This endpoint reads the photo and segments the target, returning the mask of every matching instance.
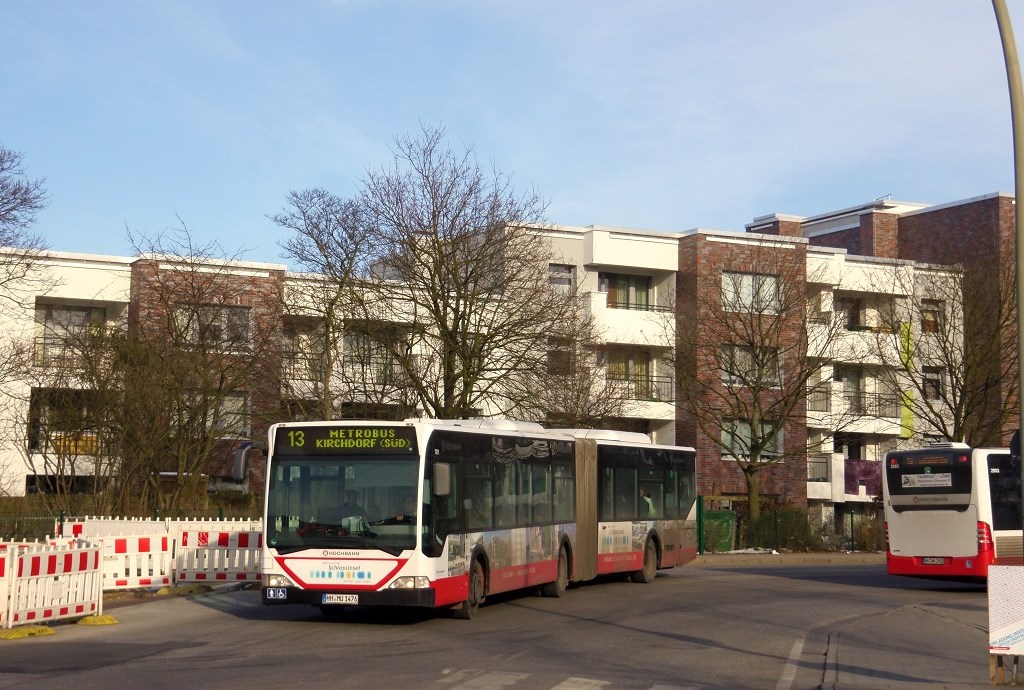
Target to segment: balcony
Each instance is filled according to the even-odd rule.
[[[664,348],[673,347],[674,313],[670,307],[638,302],[617,302],[609,303],[607,293],[599,292],[590,292],[589,311],[593,315],[596,327],[603,333],[605,342]]]
[[[45,453],[61,457],[88,456],[95,456],[101,453],[101,442],[99,434],[93,431],[52,431],[46,436],[40,435],[30,440],[30,449],[37,453]]]
[[[64,337],[53,335],[47,335],[36,338],[34,342],[33,359],[34,365],[38,367],[63,367],[76,368],[80,366],[82,357],[81,350],[83,344],[81,339],[73,336]]]
[[[342,358],[339,372],[343,380],[364,386],[402,388],[409,388],[412,384],[410,373],[393,359],[388,357],[375,357],[353,356]],[[418,359],[414,358],[411,363],[414,371],[418,371]]]
[[[623,393],[624,397],[631,400],[654,402],[674,402],[674,378],[670,376],[628,377],[619,377],[609,374],[607,380],[610,386]]]
[[[326,364],[326,357],[324,353],[299,350],[285,352],[282,361],[282,367],[284,378],[291,381],[322,381]]]
[[[901,402],[896,396],[873,393],[845,393],[843,397],[848,414],[859,416],[882,418],[900,418]]]

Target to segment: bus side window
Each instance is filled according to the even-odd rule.
[[[614,472],[615,482],[613,487],[615,498],[615,520],[634,520],[638,518],[638,490],[636,478],[636,470],[632,468],[615,468]]]
[[[554,465],[553,490],[553,505],[554,517],[556,521],[565,521],[574,519],[575,513],[575,491],[572,467],[569,463],[558,463]]]
[[[551,465],[547,463],[536,463],[533,468],[532,496],[531,500],[533,513],[533,518],[536,523],[549,523],[552,519],[551,501],[552,497],[550,489],[552,472]]]
[[[531,494],[532,484],[532,465],[527,462],[519,462],[517,468],[517,524],[525,526],[531,524],[532,500]]]

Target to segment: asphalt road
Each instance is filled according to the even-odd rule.
[[[849,558],[825,564],[759,557],[745,560],[723,557],[662,573],[649,585],[613,581],[573,588],[560,600],[525,594],[489,600],[473,621],[460,621],[431,612],[400,610],[353,610],[335,621],[324,618],[318,610],[304,606],[263,607],[255,591],[223,591],[187,598],[163,598],[108,610],[120,622],[109,626],[56,625],[53,635],[0,642],[0,687],[64,688],[103,687],[216,687],[233,688],[294,687],[479,689],[489,688],[581,690],[591,688],[761,688],[858,687],[883,688],[988,687],[987,606],[985,588],[890,578],[880,563]]]

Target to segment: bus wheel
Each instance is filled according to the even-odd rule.
[[[557,577],[556,581],[543,585],[540,592],[546,597],[561,597],[565,594],[568,584],[568,558],[564,545],[559,551],[557,570]]]
[[[484,574],[482,565],[479,559],[474,559],[470,568],[468,593],[465,601],[453,610],[453,614],[456,618],[467,620],[473,618],[479,606],[484,600],[485,596],[484,591]]]
[[[653,581],[656,575],[657,567],[657,553],[655,543],[651,540],[647,540],[644,551],[644,561],[642,569],[631,574],[631,580],[636,583],[648,583]]]

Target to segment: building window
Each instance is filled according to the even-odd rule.
[[[780,311],[779,281],[778,276],[722,271],[722,302],[724,311],[775,314]]]
[[[607,307],[613,309],[626,309],[651,310],[651,278],[647,276],[607,273],[601,272],[598,278],[599,291],[607,293]]]
[[[778,349],[773,347],[756,347],[727,344],[722,346],[720,367],[722,381],[727,384],[756,388],[779,387],[780,375]]]
[[[721,434],[721,443],[726,450],[726,454],[735,458],[749,458],[752,444],[756,441],[763,442],[767,439],[766,446],[761,449],[760,458],[766,460],[781,457],[783,446],[783,432],[777,428],[774,422],[764,421],[760,423],[760,434],[754,440],[750,421],[742,419],[727,419],[722,421]]]
[[[921,307],[921,329],[922,333],[939,333],[942,326],[944,307],[944,303],[939,300],[923,300]]]
[[[573,374],[575,370],[575,359],[572,341],[562,338],[548,338],[547,345],[547,370],[549,375],[568,376]]]
[[[867,330],[864,321],[864,303],[862,299],[856,298],[841,298],[836,301],[836,317],[840,319],[844,326],[845,330],[854,331]]]
[[[184,395],[181,401],[172,412],[171,427],[191,437],[200,437],[211,432],[217,438],[246,438],[250,437],[249,420],[249,398],[246,392],[235,391],[219,394],[212,392],[207,394],[197,391],[191,391]]]
[[[250,347],[251,311],[249,307],[217,305],[179,305],[175,310],[173,316],[176,332],[183,342],[197,346],[233,351],[244,351]]]
[[[599,357],[599,365],[606,365],[606,379],[616,386],[616,390],[621,390],[628,399],[647,400],[653,399],[656,393],[661,394],[657,388],[655,379],[652,375],[652,364],[651,353],[643,350],[611,348]]]
[[[930,400],[942,400],[944,391],[944,378],[942,369],[938,367],[924,367],[922,371],[922,389],[925,399]]]
[[[569,295],[574,294],[576,283],[575,266],[562,264],[549,264],[549,284],[551,288],[557,292]]]
[[[291,380],[320,381],[324,379],[327,362],[324,329],[323,324],[313,320],[296,320],[285,322],[283,330],[284,342],[283,367],[286,378]]]
[[[398,324],[385,323],[365,324],[354,323],[344,332],[343,343],[342,374],[349,382],[375,386],[397,385],[404,386],[409,384],[410,370],[416,370],[417,358],[411,351],[413,346],[410,333]]]
[[[70,359],[74,360],[76,348],[82,347],[81,337],[94,329],[102,328],[106,320],[106,311],[103,307],[37,304],[35,310],[35,319],[38,337],[35,350],[35,362],[37,366],[46,366],[63,363]]]

